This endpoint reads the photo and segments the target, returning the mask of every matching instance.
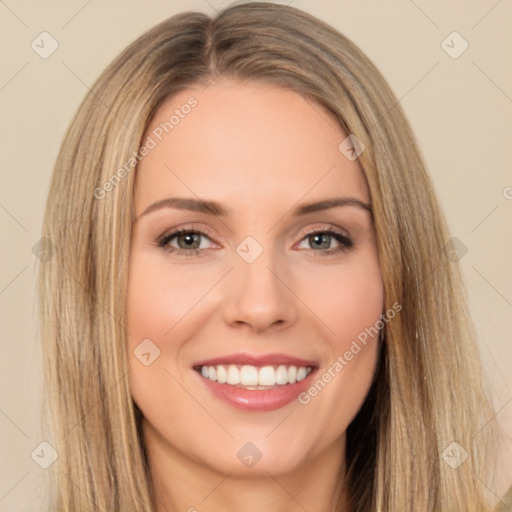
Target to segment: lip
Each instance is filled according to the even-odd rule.
[[[318,370],[318,362],[298,358],[282,354],[253,355],[245,354],[234,354],[226,356],[219,357],[197,362],[193,366],[194,372],[206,388],[217,398],[236,408],[246,411],[260,412],[276,410],[282,408],[298,398],[299,394],[309,388],[314,377]],[[255,366],[278,365],[289,365],[312,367],[312,371],[301,381],[293,384],[279,385],[271,389],[263,390],[250,390],[216,382],[203,377],[198,369],[202,366],[215,366],[220,364],[251,365]]]
[[[193,367],[206,366],[213,366],[225,364],[261,366],[291,365],[298,366],[308,366],[317,367],[319,362],[315,361],[302,359],[284,354],[274,353],[276,354],[256,354],[240,353],[238,354],[233,354],[200,361],[197,362],[192,365]]]

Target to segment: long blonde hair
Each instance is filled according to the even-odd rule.
[[[451,258],[447,246],[450,236],[418,147],[400,104],[377,69],[356,45],[327,24],[293,7],[257,2],[228,7],[213,19],[201,13],[186,12],[169,18],[137,39],[106,68],[82,103],[69,128],[56,162],[44,218],[43,236],[51,248],[40,269],[40,317],[47,401],[46,405],[48,437],[60,456],[54,465],[53,510],[58,512],[98,510],[147,512],[155,509],[154,495],[140,428],[141,414],[131,398],[129,387],[126,318],[126,297],[137,153],[148,123],[165,98],[193,84],[208,84],[218,76],[277,84],[292,89],[332,111],[347,134],[355,134],[367,148],[359,157],[371,195],[385,295],[384,310],[396,302],[402,305],[401,313],[386,326],[378,370],[370,393],[347,433],[347,462],[351,512],[445,512],[490,510],[482,490],[493,466],[495,426],[488,422],[495,415],[485,394],[478,352],[458,263]],[[463,461],[458,467],[445,461],[447,454]]]

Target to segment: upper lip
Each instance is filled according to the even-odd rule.
[[[318,366],[318,362],[311,360],[307,360],[284,354],[275,353],[269,354],[259,354],[236,353],[200,361],[193,364],[193,367],[208,366],[213,366],[225,364],[261,366],[280,366],[278,365],[313,367]]]

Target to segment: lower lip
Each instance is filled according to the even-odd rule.
[[[279,409],[296,400],[300,393],[304,392],[310,385],[312,379],[318,368],[314,368],[302,381],[296,383],[279,386],[271,389],[261,390],[250,390],[216,382],[203,377],[200,373],[194,370],[205,385],[215,396],[225,401],[230,405],[243,410],[250,411],[269,411]]]

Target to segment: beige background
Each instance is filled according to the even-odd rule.
[[[461,261],[480,338],[481,351],[493,391],[497,414],[512,438],[512,273],[511,268],[512,162],[512,66],[509,59],[512,46],[512,2],[508,0],[483,0],[476,2],[432,0],[397,0],[386,2],[318,0],[288,2],[331,23],[360,46],[383,72],[407,113],[427,161],[436,190],[454,236],[468,248]],[[0,298],[2,355],[0,366],[2,389],[0,397],[0,511],[35,511],[42,502],[47,472],[33,461],[30,454],[43,440],[40,431],[41,376],[34,295],[36,263],[32,248],[40,238],[41,219],[52,168],[65,129],[79,103],[102,69],[134,38],[164,18],[190,8],[212,14],[228,3],[216,0],[176,1],[155,0],[151,2],[82,0],[46,2],[7,0],[0,2],[0,29],[2,65],[0,72],[1,145],[0,230],[1,237]],[[58,42],[58,50],[45,60],[31,48],[31,44],[45,30]],[[470,47],[455,60],[440,45],[454,30],[460,33]],[[500,495],[512,478],[511,451],[508,452],[507,478],[487,492]],[[461,43],[447,41],[457,51]]]

